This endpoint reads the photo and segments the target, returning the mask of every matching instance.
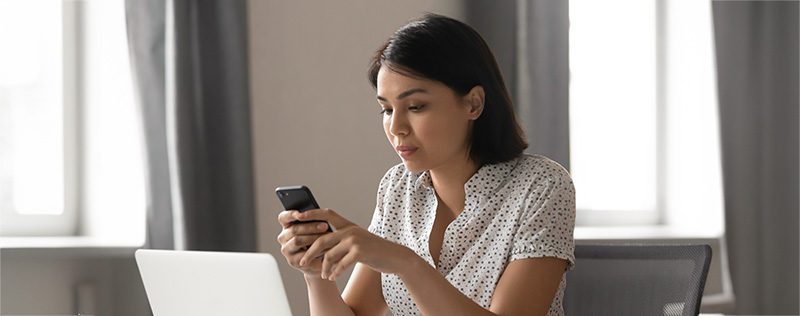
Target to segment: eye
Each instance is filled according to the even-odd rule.
[[[391,114],[393,110],[391,109],[383,109],[380,111],[380,115],[389,115]]]
[[[408,109],[411,110],[409,111],[417,112],[423,109],[426,106],[423,104],[421,105],[410,106]]]

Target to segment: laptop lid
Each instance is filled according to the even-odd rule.
[[[287,299],[277,263],[272,255],[265,253],[244,253],[156,250],[141,249],[136,251],[135,257],[154,316],[177,316],[190,315],[194,316],[243,315],[291,315],[289,304]]]

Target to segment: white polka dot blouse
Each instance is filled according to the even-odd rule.
[[[465,185],[466,198],[464,210],[446,229],[438,265],[434,265],[429,249],[429,237],[434,221],[437,199],[428,172],[412,173],[400,163],[388,171],[380,182],[375,213],[369,227],[369,231],[388,240],[408,247],[434,267],[457,289],[483,307],[489,308],[495,287],[508,263],[524,258],[553,257],[568,260],[568,271],[574,266],[574,248],[575,196],[573,183],[567,171],[556,162],[540,155],[523,155],[508,162],[482,166]],[[392,274],[382,274],[382,291],[387,304],[395,316],[421,314],[399,277]],[[567,273],[562,278],[548,315],[563,315],[562,301]]]

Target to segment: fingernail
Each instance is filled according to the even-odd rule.
[[[317,225],[317,229],[319,230],[323,230],[327,228],[326,227],[327,225],[323,223],[321,223]]]
[[[304,259],[302,259],[299,264],[301,265],[299,266],[305,266],[306,264],[306,260]]]

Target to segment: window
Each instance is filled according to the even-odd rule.
[[[74,186],[74,174],[67,172],[75,169],[73,150],[76,136],[73,124],[67,121],[68,113],[74,112],[74,100],[62,84],[75,73],[65,69],[66,56],[71,56],[74,41],[66,30],[74,30],[75,21],[60,1],[28,1],[10,2],[0,2],[0,36],[10,49],[0,50],[0,109],[0,188],[0,214],[3,218],[0,234],[22,234],[35,222],[40,229],[59,234],[72,234],[76,225],[74,194],[66,195],[66,188]]]
[[[578,225],[652,225],[673,224],[722,231],[722,198],[713,42],[710,4],[703,2],[651,0],[630,0],[602,1],[572,0],[570,4],[570,130],[572,175],[577,189]]]
[[[656,205],[656,79],[654,3],[650,1],[633,0],[629,1],[571,1],[570,6],[570,115],[571,168],[576,187],[581,188],[580,198],[575,201],[579,210],[624,213],[628,216],[619,217],[638,223],[656,222]],[[618,18],[611,18],[621,12],[626,13]],[[595,222],[605,217],[601,215]]]
[[[108,225],[120,221],[144,221],[144,186],[140,132],[136,110],[134,106],[128,58],[123,1],[75,1],[44,0],[40,1],[0,1],[0,37],[8,48],[0,51],[0,126],[0,236],[62,236],[96,234],[107,229],[119,229],[120,225]]]

